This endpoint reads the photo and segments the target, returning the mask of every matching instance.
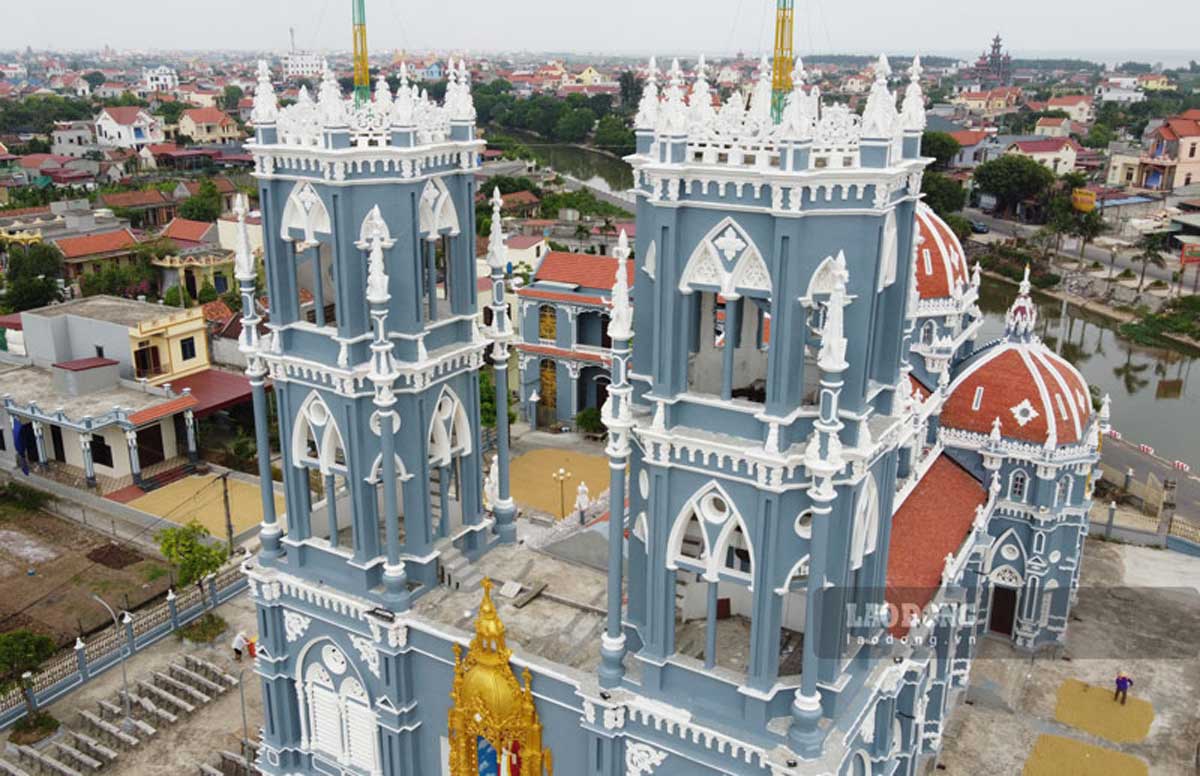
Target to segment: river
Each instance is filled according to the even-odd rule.
[[[1144,347],[1117,336],[1115,322],[1068,306],[1062,355],[1079,369],[1089,383],[1113,398],[1113,425],[1127,440],[1151,445],[1164,458],[1182,460],[1200,470],[1200,376],[1192,381],[1189,374],[1198,354],[1175,350]],[[632,187],[632,169],[622,160],[577,146],[543,143],[535,136],[513,133],[539,156],[539,161],[603,191],[623,191]],[[984,280],[980,304],[985,317],[979,343],[998,337],[1004,332],[1004,315],[1016,295],[1016,286],[989,278]],[[1062,305],[1049,297],[1037,296],[1043,338],[1056,349]]]

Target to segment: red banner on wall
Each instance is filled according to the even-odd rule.
[[[1181,254],[1181,263],[1185,266],[1189,264],[1200,264],[1200,242],[1193,244],[1184,244]]]

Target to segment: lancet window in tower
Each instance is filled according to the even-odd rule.
[[[464,506],[462,484],[462,458],[472,453],[472,435],[468,418],[461,402],[453,391],[446,387],[442,391],[435,406],[429,432],[429,457],[432,512],[432,527],[437,537],[444,538],[463,525]]]
[[[728,217],[716,225],[696,246],[686,265],[679,284],[680,293],[690,296],[688,374],[688,391],[761,403],[765,400],[772,290],[770,274],[763,256],[748,234]]]
[[[306,524],[301,530],[326,539],[333,548],[347,542],[344,532],[351,524],[351,509],[346,491],[347,466],[342,435],[328,407],[315,391],[305,400],[296,416],[292,442],[292,463],[307,472],[307,487],[305,491],[309,503],[304,505],[290,505],[292,514],[303,519]],[[324,521],[313,518],[324,514]]]
[[[452,256],[452,239],[460,234],[459,218],[452,198],[444,182],[436,177],[428,180],[422,191],[418,205],[419,230],[422,238],[420,249],[420,268],[419,273],[425,321],[431,322],[448,317],[450,313],[450,292]]]
[[[293,245],[293,270],[297,293],[300,318],[321,327],[337,325],[336,259],[327,238],[332,232],[330,215],[317,191],[309,182],[297,183],[289,196],[282,215],[281,236]],[[286,315],[291,303],[281,303],[275,317],[280,323],[290,323]]]

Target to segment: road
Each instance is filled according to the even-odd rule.
[[[1109,437],[1105,438],[1102,451],[1102,459],[1105,464],[1124,472],[1132,468],[1135,480],[1145,481],[1148,474],[1153,473],[1159,481],[1169,478],[1175,479],[1177,483],[1177,507],[1176,514],[1194,525],[1200,525],[1200,477],[1173,468],[1172,463],[1157,457],[1143,453],[1138,448],[1137,443]]]
[[[1039,225],[1026,224],[994,217],[976,209],[968,208],[963,211],[964,216],[973,221],[978,221],[986,224],[991,228],[993,233],[1008,237],[1018,237],[1027,238],[1039,230]],[[1157,279],[1169,283],[1173,282],[1172,273],[1177,270],[1177,263],[1168,259],[1168,265],[1163,268],[1150,265],[1147,270],[1146,276],[1148,280]],[[1090,244],[1085,250],[1085,257],[1089,264],[1094,261],[1101,263],[1104,267],[1108,267],[1112,259],[1111,251]],[[1121,269],[1128,269],[1140,276],[1142,264],[1129,255],[1117,255],[1116,266]],[[1060,255],[1074,261],[1079,260],[1077,251],[1060,251]]]

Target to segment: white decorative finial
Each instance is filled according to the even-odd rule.
[[[891,138],[895,133],[899,116],[897,111],[894,97],[888,88],[888,76],[892,72],[885,56],[881,55],[875,69],[875,78],[863,113],[862,126],[862,137],[867,138]]]
[[[705,57],[701,53],[695,71],[695,79],[689,99],[688,110],[689,124],[691,128],[702,131],[710,125],[716,114],[715,110],[712,104],[712,96],[707,79],[707,67]]]
[[[274,122],[278,116],[278,101],[271,80],[269,66],[265,60],[258,60],[257,81],[253,102],[253,110],[251,116],[251,122],[256,125],[269,124]]]
[[[507,263],[507,249],[502,227],[502,212],[503,200],[497,187],[494,187],[492,199],[491,197],[492,211],[487,260],[490,267],[494,270],[503,270]]]
[[[1019,293],[1022,295],[1027,295],[1031,292],[1030,269],[1028,261],[1025,266],[1022,280],[1019,286]]]
[[[923,131],[927,125],[925,109],[925,98],[920,84],[921,68],[919,56],[914,56],[909,72],[910,80],[906,90],[901,112],[903,129],[914,132]]]
[[[1099,418],[1106,422],[1110,420],[1111,416],[1111,397],[1107,392],[1102,399]]]
[[[374,99],[381,109],[386,110],[391,110],[392,94],[386,77],[381,71],[378,76],[375,89]]]
[[[997,442],[1001,440],[1001,421],[998,415],[994,419],[989,437],[993,441]]]
[[[648,66],[647,74],[634,123],[636,129],[654,129],[657,125],[659,102],[659,94],[657,84],[657,71],[655,58],[651,57]]]
[[[613,341],[628,340],[632,337],[632,322],[633,312],[629,297],[628,274],[628,259],[630,252],[626,232],[622,228],[614,254],[618,263],[611,301],[612,308],[608,329],[608,335]]]
[[[324,61],[322,79],[319,89],[317,102],[323,123],[325,127],[340,127],[345,125],[346,113],[346,108],[341,89],[337,81],[336,76],[326,61]]]
[[[248,214],[248,202],[245,193],[239,193],[235,198],[234,212],[237,219],[237,226],[235,248],[235,276],[237,280],[250,283],[256,279],[256,274],[253,255],[251,249],[246,219]]]

